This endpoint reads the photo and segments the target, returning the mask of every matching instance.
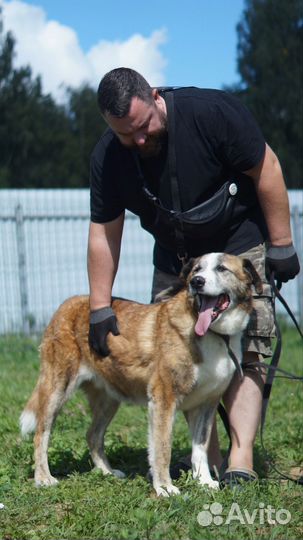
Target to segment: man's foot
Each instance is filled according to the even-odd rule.
[[[233,489],[241,489],[244,483],[256,481],[258,480],[258,476],[256,472],[251,469],[231,467],[229,467],[220,478],[220,488],[222,489],[226,487]]]

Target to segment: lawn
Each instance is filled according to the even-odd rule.
[[[101,472],[93,470],[85,439],[89,421],[88,407],[81,392],[77,393],[58,418],[50,445],[49,458],[52,473],[61,480],[56,487],[37,489],[33,481],[33,450],[32,439],[22,440],[18,430],[19,415],[33,388],[39,370],[38,341],[14,336],[0,337],[0,424],[1,450],[0,473],[0,538],[5,539],[133,539],[227,539],[231,538],[298,539],[303,537],[302,514],[302,486],[280,479],[275,472],[267,469],[258,438],[255,449],[255,462],[260,481],[234,492],[227,489],[217,492],[198,487],[189,474],[184,475],[177,483],[182,495],[164,499],[157,499],[145,477],[148,468],[146,455],[147,423],[147,409],[125,405],[121,407],[107,434],[106,441],[107,452],[114,467],[128,473],[125,480],[102,476]],[[302,454],[302,386],[299,382],[275,379],[265,430],[265,444],[272,458],[280,470],[287,473],[299,465]],[[295,330],[283,328],[283,354],[280,365],[287,370],[302,375],[302,345]],[[173,462],[190,450],[187,429],[182,415],[178,414],[174,431]],[[220,424],[220,433],[223,449],[227,447],[226,437]]]

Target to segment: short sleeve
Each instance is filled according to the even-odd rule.
[[[125,209],[121,200],[119,186],[120,173],[116,163],[119,162],[115,153],[115,145],[113,139],[106,134],[97,144],[92,154],[90,162],[90,199],[91,221],[97,223],[104,223],[116,219]]]
[[[265,150],[265,139],[255,119],[248,109],[235,97],[226,93],[222,93],[222,100],[216,104],[215,120],[214,125],[214,137],[219,148],[223,161],[236,171],[243,172],[252,168],[258,164],[264,156]]]

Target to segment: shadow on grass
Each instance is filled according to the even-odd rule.
[[[123,445],[118,448],[110,451],[106,453],[110,463],[113,468],[122,470],[130,479],[138,475],[145,478],[149,468],[146,448],[133,448]],[[93,470],[94,466],[88,450],[85,451],[81,457],[76,457],[71,449],[65,450],[58,450],[49,458],[50,466],[52,473],[57,477],[63,478],[75,473],[87,473]],[[260,479],[266,478],[268,470],[267,464],[263,453],[258,449],[254,449],[254,457],[255,469],[258,474]],[[172,454],[171,465],[175,465],[181,457],[190,454],[190,446],[180,451],[179,449],[173,450]],[[226,450],[222,452],[224,456]]]
[[[127,476],[131,478],[137,475],[145,477],[149,468],[146,448],[133,448],[126,446],[122,446],[118,449],[110,451],[106,453],[110,463],[113,468],[122,470]],[[75,456],[72,450],[57,450],[49,459],[50,469],[55,476],[63,478],[74,473],[89,473],[94,467],[93,462],[87,449],[80,458]],[[172,464],[176,463],[181,455],[178,451],[175,455],[173,451],[172,460]]]
[[[107,452],[107,456],[111,465],[113,468],[122,470],[127,476],[132,477],[138,474],[144,476],[146,475],[148,469],[147,456],[147,452],[146,448],[130,448],[126,446],[122,446],[118,449]],[[76,457],[71,450],[59,450],[49,460],[51,469],[53,474],[58,477],[64,477],[74,473],[87,473],[94,469],[94,464],[87,449],[80,458]]]

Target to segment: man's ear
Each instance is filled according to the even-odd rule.
[[[250,260],[244,257],[243,262],[243,269],[245,273],[249,275],[251,282],[255,287],[256,291],[258,294],[262,294],[263,290],[262,280],[261,279],[259,275],[254,266]]]
[[[183,266],[181,270],[180,276],[179,276],[182,281],[186,282],[187,278],[191,271],[193,267],[195,262],[195,258],[190,258]]]

